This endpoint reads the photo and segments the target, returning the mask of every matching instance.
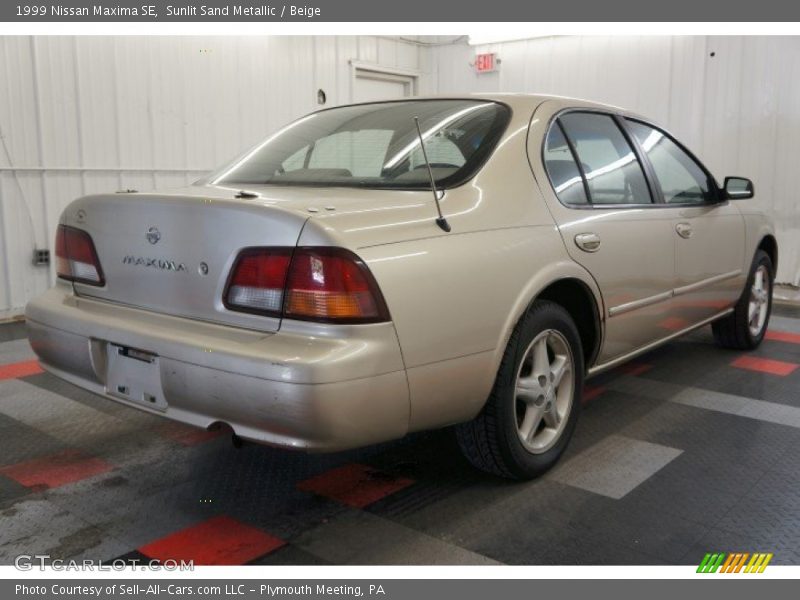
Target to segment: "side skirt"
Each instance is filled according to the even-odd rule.
[[[671,341],[708,324],[733,312],[734,308],[730,307],[706,319],[654,342],[648,344],[636,350],[601,364],[592,366],[587,373],[587,378],[592,377],[622,364],[640,355],[648,352]]]

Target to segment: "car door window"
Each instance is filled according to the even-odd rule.
[[[628,120],[629,128],[650,160],[658,183],[667,204],[695,204],[713,201],[714,196],[713,188],[705,171],[677,144],[661,131],[637,121]]]
[[[554,123],[550,129],[546,138],[544,150],[544,163],[553,188],[559,200],[563,203],[569,205],[584,205],[588,202],[582,177],[559,123]]]
[[[595,205],[638,204],[649,204],[653,202],[643,170],[632,147],[612,117],[606,114],[594,113],[570,112],[558,118],[565,132],[575,149],[587,181],[591,203]]]

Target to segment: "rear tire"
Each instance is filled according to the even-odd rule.
[[[762,250],[758,250],[754,258],[744,291],[736,305],[733,313],[713,323],[712,330],[716,343],[721,347],[740,350],[748,350],[756,348],[764,338],[771,314],[772,304],[772,286],[774,278],[773,265],[769,255]]]
[[[476,468],[489,473],[513,479],[529,479],[542,474],[554,465],[563,453],[571,437],[578,419],[584,376],[583,354],[579,332],[568,312],[555,302],[541,300],[535,302],[513,331],[503,356],[494,387],[481,413],[472,421],[457,426],[456,431],[458,441],[464,455]]]

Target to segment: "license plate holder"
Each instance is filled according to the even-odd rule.
[[[107,364],[106,393],[117,398],[153,409],[165,411],[168,405],[164,396],[161,381],[159,356],[139,349],[107,343]]]

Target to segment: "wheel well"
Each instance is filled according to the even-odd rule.
[[[565,279],[554,282],[547,287],[537,296],[537,299],[546,299],[561,305],[570,315],[578,328],[583,348],[585,368],[588,369],[592,364],[599,350],[600,337],[600,330],[599,313],[595,299],[589,288],[582,282],[576,279]]]
[[[769,256],[772,262],[773,268],[773,274],[777,271],[778,255],[777,240],[771,235],[767,235],[760,241],[758,248],[766,252]]]

